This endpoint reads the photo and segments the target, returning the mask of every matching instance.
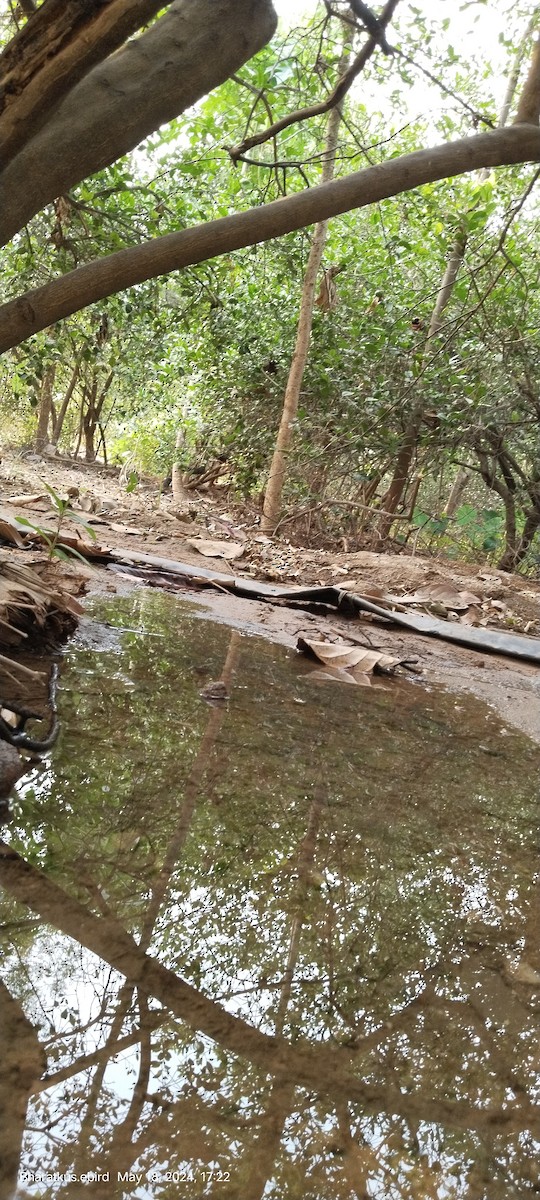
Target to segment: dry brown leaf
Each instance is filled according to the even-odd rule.
[[[384,589],[378,586],[373,585],[369,585],[369,587],[363,589],[362,594],[363,597],[374,601],[386,600],[387,602],[391,602],[391,598],[386,593]]]
[[[349,672],[353,672],[356,679],[361,675],[369,675],[375,670],[389,672],[399,665],[400,660],[377,651],[369,650],[356,646],[348,646],[342,643],[314,642],[300,637],[297,642],[297,649],[327,666],[345,669]]]
[[[6,502],[10,504],[23,505],[31,505],[46,502],[48,506],[50,503],[50,499],[47,495],[40,493],[35,494],[24,494],[8,497],[6,498]]]
[[[459,592],[460,596],[464,602],[470,605],[479,605],[481,602],[481,597],[479,597],[475,594],[466,590]]]
[[[83,495],[78,498],[77,503],[77,508],[87,513],[94,512],[98,505],[96,502],[95,498],[89,495]]]
[[[472,604],[480,604],[480,598],[469,592],[460,592],[449,584],[438,584],[420,588],[413,594],[402,597],[400,602],[404,604],[421,603],[437,604],[458,612],[466,609]]]
[[[101,545],[96,542],[89,543],[80,538],[62,533],[61,538],[57,544],[60,549],[65,548],[75,551],[83,557],[91,559],[109,558],[111,551],[109,547]]]
[[[241,556],[244,552],[245,547],[240,543],[220,541],[212,541],[204,539],[187,538],[186,541],[188,545],[206,557],[221,557],[225,559],[235,559]]]
[[[83,605],[73,596],[67,593],[51,593],[50,598],[52,602],[56,602],[59,607],[62,607],[76,616],[80,616],[84,614],[85,610]]]
[[[120,523],[107,522],[110,529],[116,532],[123,533],[127,535],[135,535],[140,536],[144,535],[145,531],[139,528],[130,526]]]
[[[0,519],[0,537],[5,541],[14,545],[18,548],[24,548],[26,544],[25,540],[18,531],[14,523],[3,515]]]
[[[472,606],[464,613],[463,613],[459,619],[461,624],[472,626],[478,625],[482,616],[482,610],[478,607]]]

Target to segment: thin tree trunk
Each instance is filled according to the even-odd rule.
[[[527,552],[540,525],[540,513],[534,513],[527,519],[522,536],[517,547],[513,549],[507,545],[503,554],[497,564],[498,569],[508,572],[514,572],[526,556]]]
[[[516,541],[515,536],[513,545],[509,545],[507,540],[507,547],[497,565],[501,569],[507,571],[515,571],[525,557],[540,525],[540,484],[536,478],[528,488],[533,505],[526,513],[526,518],[521,537]]]
[[[301,387],[310,347],[316,284],[328,231],[328,220],[317,223],[314,231],[302,291],[296,342],[285,392],[282,414],[276,443],[266,484],[261,529],[265,532],[272,532],[278,523],[283,489],[287,471],[287,455],[292,441],[293,427],[297,414]],[[334,174],[341,114],[341,106],[332,109],[328,118],[321,183],[329,182]],[[348,66],[353,34],[352,26],[345,26],[343,48],[338,70],[340,78]]]
[[[188,498],[188,492],[184,485],[184,469],[181,463],[176,459],[172,466],[171,487],[172,485],[173,500],[178,503],[185,503]],[[182,450],[185,444],[185,433],[182,425],[179,425],[177,432],[175,446],[177,451]]]
[[[85,462],[95,462],[94,436],[95,426],[95,408],[97,393],[97,380],[94,374],[91,388],[87,391],[87,400],[86,409],[83,419],[83,428],[85,451]]]
[[[393,520],[408,482],[418,445],[425,406],[424,398],[420,396],[414,405],[398,453],[393,477],[389,487],[381,501],[381,507],[384,511],[379,524],[379,537],[384,541],[389,535]],[[447,264],[432,313],[424,353],[428,352],[432,340],[440,329],[442,313],[450,300],[464,256],[467,239],[466,233],[462,228],[457,235]]]
[[[294,1083],[289,1077],[286,1066],[274,1076],[267,1105],[259,1123],[262,1132],[252,1145],[247,1178],[242,1191],[242,1200],[262,1200],[272,1175],[282,1142],[285,1124],[293,1109],[296,1089]],[[291,1000],[293,982],[298,963],[301,934],[306,921],[307,900],[309,892],[310,877],[314,866],[317,844],[323,810],[326,805],[326,797],[320,787],[313,799],[309,814],[307,831],[296,853],[296,865],[298,872],[295,907],[291,915],[287,960],[280,986],[280,995],[275,1018],[275,1037],[282,1037]]]
[[[94,462],[96,458],[95,433],[98,426],[105,399],[114,377],[114,372],[111,370],[98,397],[98,377],[94,375],[92,386],[87,395],[87,406],[83,421],[83,426],[85,445],[85,461]]]
[[[56,363],[45,368],[40,391],[40,399],[38,421],[34,444],[37,452],[40,453],[48,443],[48,432],[51,413],[52,401],[52,396],[56,371]]]
[[[79,353],[76,358],[71,378],[54,423],[50,441],[52,445],[57,446],[59,438],[61,434],[67,410],[79,377],[81,361],[81,354]]]
[[[463,494],[471,478],[471,471],[465,467],[461,467],[458,471],[446,503],[442,511],[442,515],[449,518],[453,517],[460,504]]]

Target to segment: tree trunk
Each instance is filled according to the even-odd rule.
[[[46,1068],[45,1052],[39,1040],[38,1031],[26,1017],[17,999],[12,996],[4,984],[0,980],[0,993],[2,1009],[2,1020],[0,1024],[0,1051],[2,1066],[0,1081],[0,1101],[3,1118],[0,1124],[0,1196],[7,1198],[16,1195],[18,1174],[29,1099]]]
[[[498,569],[508,572],[514,572],[524,559],[536,533],[540,525],[540,514],[536,514],[528,520],[522,536],[517,547],[513,549],[507,546],[503,554],[497,564]]]
[[[171,480],[172,492],[174,501],[181,504],[186,502],[189,496],[188,491],[184,485],[184,475],[185,467],[177,459],[172,466]],[[183,450],[186,441],[184,427],[179,424],[175,442],[175,447],[177,451]]]
[[[41,386],[37,429],[34,442],[35,450],[40,454],[48,443],[48,433],[52,407],[52,396],[56,371],[56,363],[45,368]]]
[[[85,461],[94,462],[96,458],[95,435],[99,422],[105,399],[114,377],[114,372],[111,370],[98,397],[98,379],[95,373],[90,387],[87,392],[86,401],[86,408],[83,418],[83,429],[85,445]]]
[[[514,529],[514,540],[511,545],[507,535],[507,546],[497,565],[501,570],[510,571],[515,571],[525,557],[540,525],[540,489],[536,478],[528,488],[534,506],[527,511],[523,531],[520,538],[516,541]]]
[[[407,485],[418,445],[425,406],[422,396],[415,403],[398,452],[395,470],[391,483],[381,502],[382,513],[379,525],[379,536],[383,542],[388,536],[396,513]],[[424,354],[429,352],[430,344],[440,328],[442,313],[449,302],[454,288],[458,273],[463,261],[466,246],[467,236],[465,230],[460,230],[456,238],[448,261],[431,316]]]
[[[398,451],[393,476],[389,487],[381,499],[381,515],[378,527],[378,536],[382,542],[388,537],[400,502],[408,483],[411,467],[413,463],[418,441],[423,411],[423,404],[417,403],[413,408],[409,422],[405,430],[401,444]]]
[[[287,468],[287,453],[291,444],[293,432],[293,424],[297,416],[299,397],[310,345],[316,284],[327,236],[328,224],[326,220],[318,223],[314,231],[302,291],[295,347],[285,392],[282,414],[276,443],[266,484],[261,530],[272,533],[279,519],[282,494]],[[336,106],[330,113],[328,119],[322,173],[322,184],[327,183],[333,178],[338,142],[338,136],[341,119],[341,106]],[[339,78],[344,72],[348,64],[353,35],[352,27],[345,26],[343,48],[338,69]]]
[[[62,430],[68,407],[80,373],[81,355],[79,354],[76,359],[71,378],[57,415],[55,419],[51,437],[51,443],[55,446],[57,446]]]
[[[0,59],[2,75],[9,78],[9,87],[0,120],[0,158],[5,165],[19,152],[44,124],[50,113],[94,65],[113,53],[163,6],[162,0],[134,0],[126,6],[125,0],[108,0],[100,5],[83,0],[74,5],[62,0],[48,0],[46,10],[41,6],[38,14],[34,1],[26,4],[26,15],[31,18],[5,47]]]
[[[442,511],[442,515],[449,518],[453,517],[460,504],[463,494],[471,478],[471,472],[468,468],[461,467],[458,471],[446,503]]]
[[[97,422],[96,408],[97,386],[97,381],[95,375],[91,387],[88,391],[86,399],[86,408],[83,417],[83,429],[85,452],[85,461],[91,463],[95,461],[94,435]]]

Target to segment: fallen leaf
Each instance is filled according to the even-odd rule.
[[[7,503],[21,505],[29,505],[46,502],[49,504],[49,499],[47,495],[40,493],[35,494],[23,494],[5,498]]]
[[[89,513],[93,512],[97,506],[95,499],[89,495],[83,495],[78,498],[77,507],[82,511]]]
[[[0,519],[0,538],[14,545],[19,548],[24,548],[26,544],[25,540],[18,531],[15,524],[4,515]]]
[[[471,606],[466,612],[461,615],[459,619],[461,624],[472,626],[479,624],[482,616],[482,610],[475,606]]]
[[[120,523],[107,522],[109,528],[117,532],[132,535],[142,536],[145,532],[145,531],[139,528],[130,526]]]
[[[63,532],[56,546],[61,549],[66,547],[85,558],[108,558],[111,552],[110,548],[99,544],[86,542],[75,536],[68,536]]]
[[[235,559],[241,556],[244,552],[244,547],[242,544],[233,542],[212,541],[204,539],[196,539],[188,538],[186,541],[188,545],[206,557],[221,557],[225,559]]]
[[[371,674],[375,670],[390,672],[400,664],[400,660],[377,651],[369,650],[356,646],[349,646],[340,643],[314,642],[300,637],[297,642],[297,649],[327,666],[345,669],[350,672],[354,670],[354,677]]]
[[[424,604],[428,603],[432,606],[442,606],[448,610],[463,611],[473,604],[481,604],[481,599],[472,593],[465,591],[459,591],[448,584],[439,584],[420,588],[415,593],[406,595],[400,598],[394,598],[403,604]]]
[[[84,606],[73,596],[68,594],[51,593],[51,601],[56,601],[58,605],[63,604],[64,607],[75,616],[80,616],[84,614],[85,610]]]
[[[471,592],[465,590],[460,592],[459,594],[463,601],[471,605],[478,605],[481,603],[481,599],[475,594]]]

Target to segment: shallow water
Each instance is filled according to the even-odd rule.
[[[313,667],[288,651],[215,625],[173,597],[143,589],[130,598],[95,602],[96,628],[86,629],[67,651],[60,681],[61,738],[48,762],[19,787],[1,868],[4,1032],[0,1034],[0,1097],[10,1116],[0,1139],[5,1161],[2,1197],[10,1196],[20,1153],[18,1197],[151,1197],[332,1200],[354,1197],[382,1200],[508,1200],[540,1191],[538,1011],[540,1004],[539,914],[537,901],[538,747],[505,730],[483,705],[400,681],[366,688],[312,682]],[[199,695],[208,682],[226,679],[231,699],[211,704]]]

